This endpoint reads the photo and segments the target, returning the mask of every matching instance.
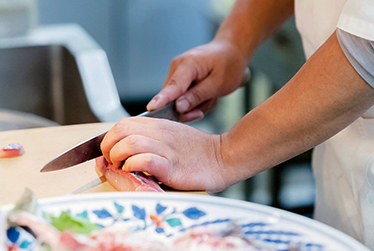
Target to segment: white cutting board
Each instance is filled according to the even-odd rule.
[[[67,195],[90,182],[97,179],[101,176],[96,170],[94,160],[89,161],[74,167],[58,171],[44,173],[40,173],[40,169],[53,158],[64,151],[89,138],[111,128],[115,124],[107,123],[96,123],[92,124],[85,124],[66,126],[49,127],[32,129],[8,131],[0,132],[0,149],[11,143],[19,143],[25,148],[25,154],[19,157],[4,159],[0,159],[0,205],[4,205],[14,203],[21,195],[25,187],[29,188],[36,194],[37,198],[42,198]],[[99,185],[88,190],[84,193],[103,192],[111,192],[115,191],[108,182],[104,182]],[[187,192],[195,194],[208,194],[205,192]]]
[[[41,198],[65,195],[70,193],[91,181],[98,178],[95,168],[95,162],[92,160],[74,167],[59,171],[44,173],[40,173],[40,169],[53,158],[59,154],[84,140],[110,128],[114,124],[100,123],[93,124],[85,124],[69,126],[62,126],[43,128],[20,130],[0,132],[0,148],[12,143],[19,143],[25,148],[25,154],[14,158],[0,159],[0,205],[12,203],[21,195],[25,187],[29,188],[36,194],[37,198]],[[105,183],[94,188],[94,192],[109,191],[115,191],[110,185]]]

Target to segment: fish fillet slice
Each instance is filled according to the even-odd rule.
[[[102,157],[96,158],[95,162],[98,169],[112,186],[119,191],[136,191],[159,192],[164,192],[164,190],[160,188],[159,184],[155,181],[151,179],[142,172],[134,172],[130,173],[122,170],[123,169],[115,169],[112,165],[107,162],[103,156]]]
[[[0,158],[10,158],[20,156],[24,154],[24,149],[21,144],[15,143],[11,143],[0,150]]]

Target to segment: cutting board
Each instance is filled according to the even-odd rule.
[[[42,198],[67,195],[70,194],[88,183],[99,178],[100,174],[96,170],[94,160],[89,161],[68,169],[57,171],[44,173],[40,173],[40,169],[53,158],[64,151],[83,141],[104,131],[111,128],[114,125],[110,123],[95,123],[93,124],[86,124],[40,128],[0,132],[0,148],[12,143],[19,143],[25,148],[25,154],[19,157],[4,159],[0,159],[0,205],[2,205],[14,203],[26,187],[30,188],[38,198]],[[99,185],[88,190],[84,193],[103,192],[111,192],[115,191],[108,182],[104,182]],[[192,192],[190,193],[207,194],[204,192]]]

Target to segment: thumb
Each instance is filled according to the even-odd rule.
[[[190,86],[192,82],[194,82],[197,77],[197,72],[192,65],[179,65],[174,71],[170,70],[162,89],[158,94],[154,96],[147,106],[147,110],[151,110],[159,108],[176,99],[186,92]]]

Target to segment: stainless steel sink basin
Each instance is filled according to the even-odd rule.
[[[31,113],[56,122],[62,125],[70,124],[96,122],[115,122],[129,115],[121,104],[106,54],[94,40],[78,25],[52,25],[38,28],[25,37],[0,39],[0,109],[14,110],[27,113]]]

